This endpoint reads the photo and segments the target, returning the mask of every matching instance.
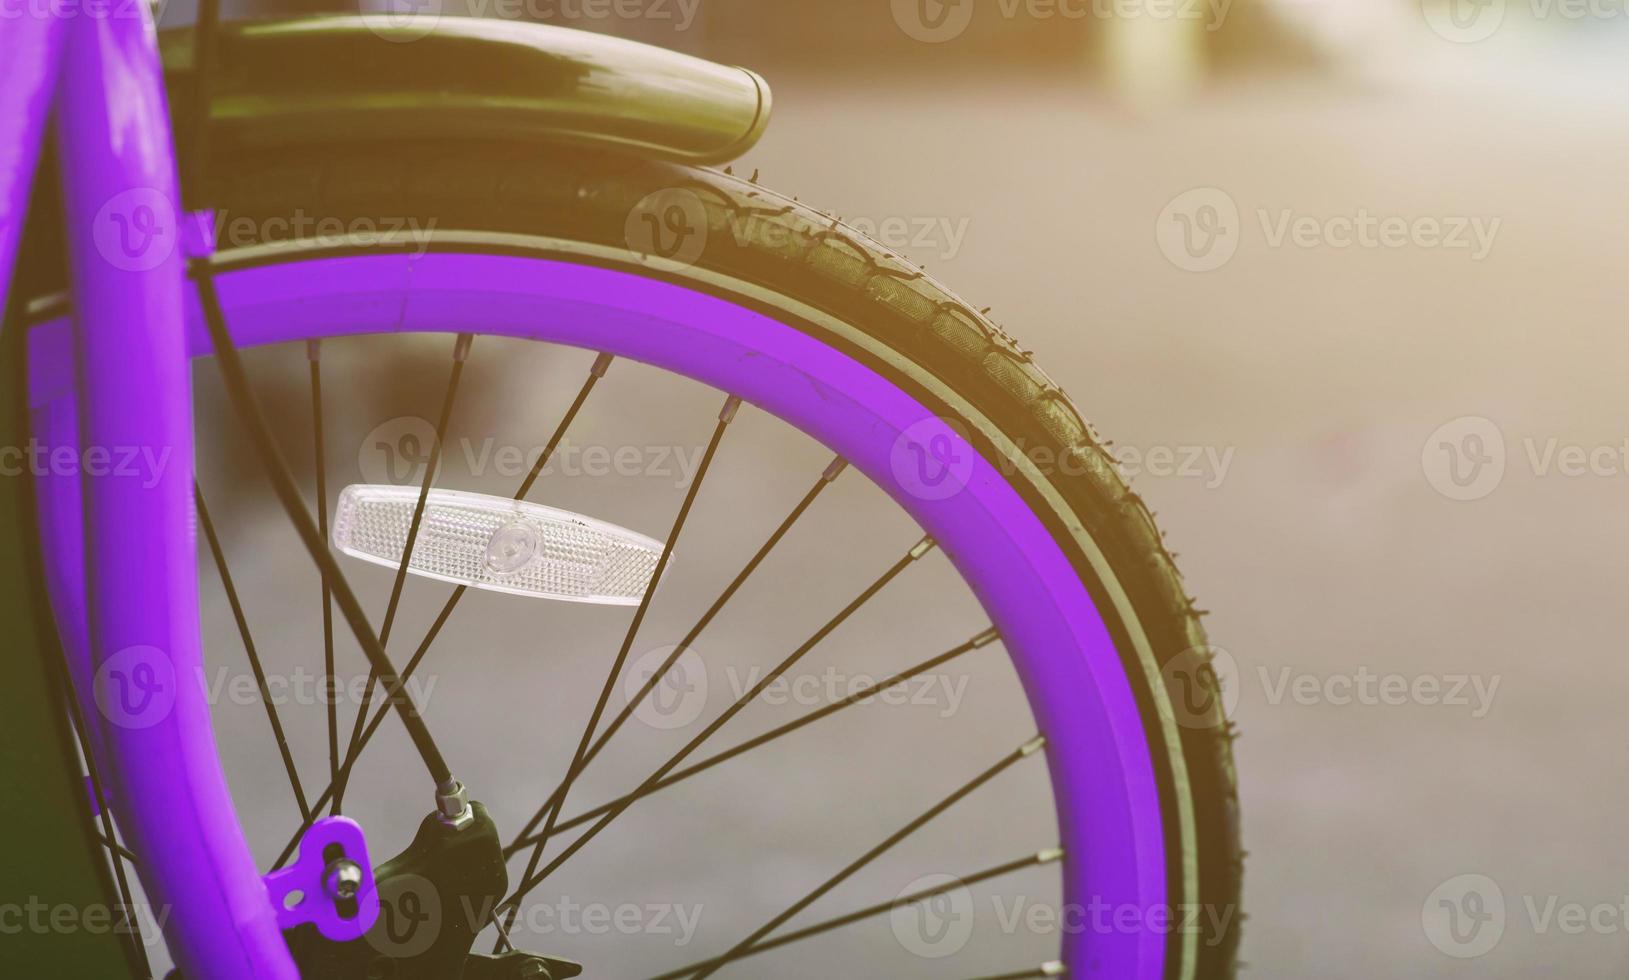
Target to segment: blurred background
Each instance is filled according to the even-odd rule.
[[[996,317],[1116,443],[1133,486],[1153,505],[1208,620],[1233,712],[1246,848],[1246,977],[1621,977],[1629,973],[1629,862],[1623,857],[1625,682],[1621,597],[1629,583],[1629,393],[1620,377],[1628,347],[1624,161],[1629,159],[1629,10],[1621,0],[1021,0],[636,3],[638,17],[532,0],[520,15],[631,37],[760,70],[777,93],[770,132],[737,169],[867,229]],[[597,866],[562,887],[611,902],[715,890],[697,946],[622,947],[629,976],[710,952],[865,846],[865,833],[831,819],[824,790],[764,791],[785,760],[696,791],[695,804],[630,819],[618,867]],[[429,713],[456,718],[472,786],[525,776],[543,790],[562,767],[581,719],[552,717],[549,685],[597,686],[603,660],[570,652],[575,638],[606,627],[580,608],[534,610],[472,594],[453,663],[502,674],[545,658],[571,676],[480,701],[448,671]],[[831,568],[800,581],[809,593],[747,595],[707,652],[721,663],[765,663],[754,629],[814,622],[915,539],[907,521],[856,478],[796,554],[823,556]],[[833,912],[898,894],[916,873],[967,871],[1050,844],[1045,782],[1030,773],[821,910]],[[751,418],[720,464],[735,490],[700,499],[697,534],[747,554],[826,462],[771,419]],[[454,430],[537,446],[574,392],[587,358],[517,350],[473,368]],[[446,352],[428,343],[383,361],[335,344],[333,376],[361,375],[330,438],[336,467],[390,419],[432,413]],[[978,672],[967,710],[889,713],[884,731],[923,758],[990,759],[1026,735],[1022,701],[1003,665]],[[903,665],[980,627],[945,565],[900,588],[886,616],[850,634],[835,663]],[[912,809],[889,794],[955,785],[958,767],[861,770],[873,734],[837,726],[794,782],[847,779],[845,822],[887,830]],[[234,522],[227,546],[265,557],[241,573],[268,641],[319,665],[308,635],[312,598],[278,584],[298,554],[271,518]],[[264,858],[281,847],[292,810],[256,704],[218,707],[239,793]],[[616,482],[560,473],[542,498],[660,536],[680,492],[670,478]],[[580,439],[701,447],[717,399],[675,386],[664,414],[614,410]],[[947,976],[945,965],[902,955],[885,919],[806,960],[778,959],[761,976],[878,975],[867,956],[892,951],[891,976]],[[665,593],[637,651],[675,640],[740,561],[695,550],[691,577]],[[1057,936],[1002,937],[1004,948],[967,947],[951,974],[1010,969],[1045,959]],[[648,726],[580,792],[595,803],[635,776],[670,735]],[[1469,942],[1443,919],[1471,888],[1505,912],[1496,942]],[[619,365],[601,409],[657,396],[654,371]],[[304,404],[299,354],[263,352],[258,376]],[[206,479],[225,484],[254,465],[223,426]],[[413,582],[403,631],[418,637],[445,590]],[[358,795],[415,823],[424,801],[368,787]],[[219,601],[209,614],[212,649],[235,650],[232,622]],[[320,725],[294,734],[313,773],[325,756]],[[539,947],[589,959],[593,937],[555,935]],[[381,739],[378,764],[412,768],[399,731]],[[390,576],[356,572],[373,608],[382,610]],[[733,838],[735,863],[688,842],[711,833]],[[531,809],[517,800],[494,804],[511,826]],[[169,0],[165,24],[189,20],[187,0]],[[1038,875],[1022,894],[1045,900],[1050,881]],[[458,488],[507,492],[466,473]],[[211,375],[199,375],[201,400],[220,397]],[[742,730],[785,719],[768,708]],[[731,815],[705,802],[745,799]]]

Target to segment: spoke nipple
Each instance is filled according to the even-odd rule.
[[[607,372],[610,365],[614,359],[614,355],[607,353],[600,353],[594,362],[590,370],[591,377],[600,378],[604,377]]]
[[[471,349],[473,341],[473,334],[467,333],[460,333],[457,338],[453,355],[454,362],[464,362],[467,358]]]
[[[1066,975],[1067,971],[1065,965],[1060,961],[1050,961],[1041,966],[1042,975],[1049,977]]]
[[[741,404],[741,398],[732,395],[727,400],[719,416],[719,421],[727,424],[732,422]]]
[[[321,343],[321,338],[315,338],[307,340],[307,354],[308,360],[314,363],[320,361]]]
[[[1054,847],[1037,852],[1035,860],[1037,864],[1048,864],[1059,860],[1063,857],[1065,853],[1063,849]]]
[[[992,626],[974,637],[970,641],[972,648],[976,649],[987,645],[999,639],[1000,635],[996,627]]]
[[[828,483],[834,482],[837,478],[849,465],[846,459],[840,456],[834,459],[825,470],[822,475],[822,479]]]
[[[1046,740],[1044,736],[1037,736],[1019,748],[1019,754],[1024,757],[1030,756],[1042,749],[1046,745]]]
[[[917,543],[909,552],[909,558],[912,560],[918,560],[930,551],[935,545],[934,539],[925,536],[922,540]]]
[[[456,830],[465,830],[474,823],[474,815],[469,803],[465,787],[456,778],[450,778],[437,787],[436,801],[438,817],[442,823]]]

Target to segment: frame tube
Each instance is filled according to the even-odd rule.
[[[295,978],[297,974],[241,831],[215,751],[203,685],[192,489],[192,410],[183,311],[183,272],[176,171],[155,34],[143,4],[141,17],[80,17],[69,21],[58,116],[73,298],[82,469],[91,471],[91,454],[138,449],[158,463],[140,478],[108,474],[83,478],[85,570],[90,662],[74,672],[93,675],[91,690],[79,692],[88,714],[100,714],[99,753],[107,760],[120,827],[142,859],[140,871],[149,902],[169,914],[164,928],[179,967],[188,978]]]

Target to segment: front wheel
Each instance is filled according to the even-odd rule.
[[[363,483],[425,481],[396,564],[421,573],[437,557],[428,488],[556,500],[564,492],[536,481],[551,452],[598,407],[587,393],[625,360],[640,378],[603,417],[622,425],[694,414],[701,382],[728,397],[698,424],[713,433],[693,479],[645,528],[663,555],[648,588],[689,597],[680,569],[713,569],[729,582],[694,628],[641,659],[636,638],[652,598],[646,590],[632,622],[608,615],[580,628],[611,631],[582,663],[605,679],[579,694],[551,681],[526,682],[505,659],[471,656],[469,684],[516,691],[587,730],[566,742],[551,794],[513,765],[462,760],[458,771],[505,827],[512,891],[500,908],[512,930],[529,905],[559,893],[566,858],[624,879],[641,843],[591,843],[615,819],[658,837],[723,826],[772,853],[734,855],[761,884],[712,892],[696,906],[715,911],[687,963],[571,940],[567,950],[601,975],[699,977],[732,970],[779,975],[1231,977],[1237,941],[1240,856],[1229,734],[1198,616],[1147,512],[1068,399],[1001,330],[913,266],[834,219],[729,174],[620,156],[516,146],[437,147],[368,143],[332,151],[318,164],[268,151],[211,165],[219,247],[207,270],[236,347],[288,345],[290,354],[257,353],[250,366],[305,362],[326,339],[350,368],[388,364],[422,334],[444,334],[457,366],[445,388],[424,398],[437,446],[446,445],[459,385],[544,363],[585,378],[526,481],[500,491],[437,461]],[[647,796],[843,710],[854,726],[873,697],[1000,640],[1029,718],[984,724],[908,769],[917,804],[856,806],[840,789],[811,794],[801,785],[815,775],[841,781],[891,752],[911,754],[909,738],[832,733],[815,763],[776,766],[715,795],[682,797],[681,814],[640,818]],[[746,581],[772,587],[765,595],[810,612],[797,636],[769,632],[797,613],[759,618],[754,682],[703,703],[655,777],[581,812],[566,799],[608,738],[652,696],[683,695],[709,644],[697,639]],[[1055,833],[1014,861],[975,863],[975,854],[941,854],[860,905],[891,922],[890,960],[861,942],[806,961],[782,948],[866,919],[828,903],[901,852],[905,838],[1027,759],[1044,752],[1046,780],[1008,785],[998,810],[1051,813]],[[779,419],[829,453],[765,541],[680,531],[741,404]],[[811,669],[811,652],[842,628],[868,652],[909,648],[898,669],[713,756],[697,749],[772,683]],[[1007,874],[1037,875],[1017,893],[1047,896],[1060,924],[1027,945],[999,935],[974,946],[944,919],[962,893]],[[360,727],[328,714],[329,792],[301,790],[293,719],[269,713],[305,826],[347,789],[373,803],[395,798],[340,769],[379,726]],[[458,645],[452,613],[468,586],[420,582],[347,561],[347,577],[390,592],[384,631],[416,595],[442,610],[409,663],[413,671],[431,646],[492,649],[493,606],[469,625],[481,639]],[[789,534],[847,464],[880,490],[917,530],[897,542],[859,513],[829,512],[824,536]],[[888,618],[872,600],[894,581],[944,559],[930,606]],[[830,864],[812,842],[850,821],[897,832],[846,848],[854,862]],[[36,359],[36,418],[60,417],[61,368]],[[30,341],[45,350],[68,328],[62,308],[37,304]],[[785,485],[780,463],[729,474],[768,495]],[[210,555],[226,580],[231,528],[216,529],[201,510]],[[340,497],[318,456],[318,510],[325,520]],[[259,674],[243,600],[228,586],[224,594]],[[470,720],[466,712],[425,715],[440,732],[484,729]],[[256,852],[285,862],[288,847],[250,826]],[[613,507],[621,490],[596,491],[578,511]],[[527,608],[526,618],[573,630],[547,606]],[[193,323],[194,356],[211,355],[203,322]],[[178,959],[202,937],[168,935]],[[981,683],[1001,684],[987,667],[964,669]],[[1022,731],[1006,746],[975,733]],[[339,375],[326,378],[332,414]],[[316,399],[314,438],[326,424]]]

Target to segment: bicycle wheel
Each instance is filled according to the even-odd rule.
[[[634,361],[711,387],[788,423],[870,479],[927,534],[853,601],[863,604],[932,548],[945,555],[992,627],[952,649],[957,655],[1001,639],[1043,742],[1058,840],[1036,842],[1037,859],[1013,866],[1057,865],[1061,907],[1076,910],[1078,928],[1057,931],[1056,961],[998,971],[1003,976],[1230,977],[1237,940],[1240,861],[1229,739],[1197,614],[1149,516],[1069,401],[1004,333],[920,271],[832,218],[729,174],[620,155],[475,143],[455,148],[366,142],[331,148],[320,164],[272,149],[213,162],[208,197],[236,230],[208,264],[224,323],[238,348],[291,344],[302,359],[308,342],[349,336],[376,349],[409,334],[476,335],[475,360],[489,337],[568,347]],[[34,405],[47,444],[64,440],[62,400],[72,400],[71,363],[51,356],[68,328],[61,303],[37,302],[30,311]],[[801,914],[842,880],[815,875],[793,891],[814,888],[738,942],[725,942],[670,975],[704,976],[751,956],[749,969],[764,969],[778,941],[810,928]],[[541,808],[508,843],[522,889],[533,895],[562,857],[534,858],[539,823],[590,827],[560,854],[587,852],[599,820],[621,814],[616,801],[577,817]],[[423,232],[412,236],[350,233],[284,238],[298,216],[320,216],[346,228],[396,215]],[[963,764],[974,785],[1037,753],[1038,741]],[[878,968],[891,977],[950,968],[930,954]],[[188,325],[195,357],[212,353],[202,312]],[[587,715],[594,694],[555,700],[550,709]],[[415,666],[465,590],[458,588],[412,662]],[[906,906],[946,894],[928,884],[899,900]],[[516,787],[475,786],[488,803]],[[831,632],[817,630],[793,655],[800,658]],[[199,936],[168,935],[179,957]],[[606,686],[622,682],[626,640]],[[1084,910],[1130,910],[1105,922]],[[854,847],[861,864],[881,853]]]

